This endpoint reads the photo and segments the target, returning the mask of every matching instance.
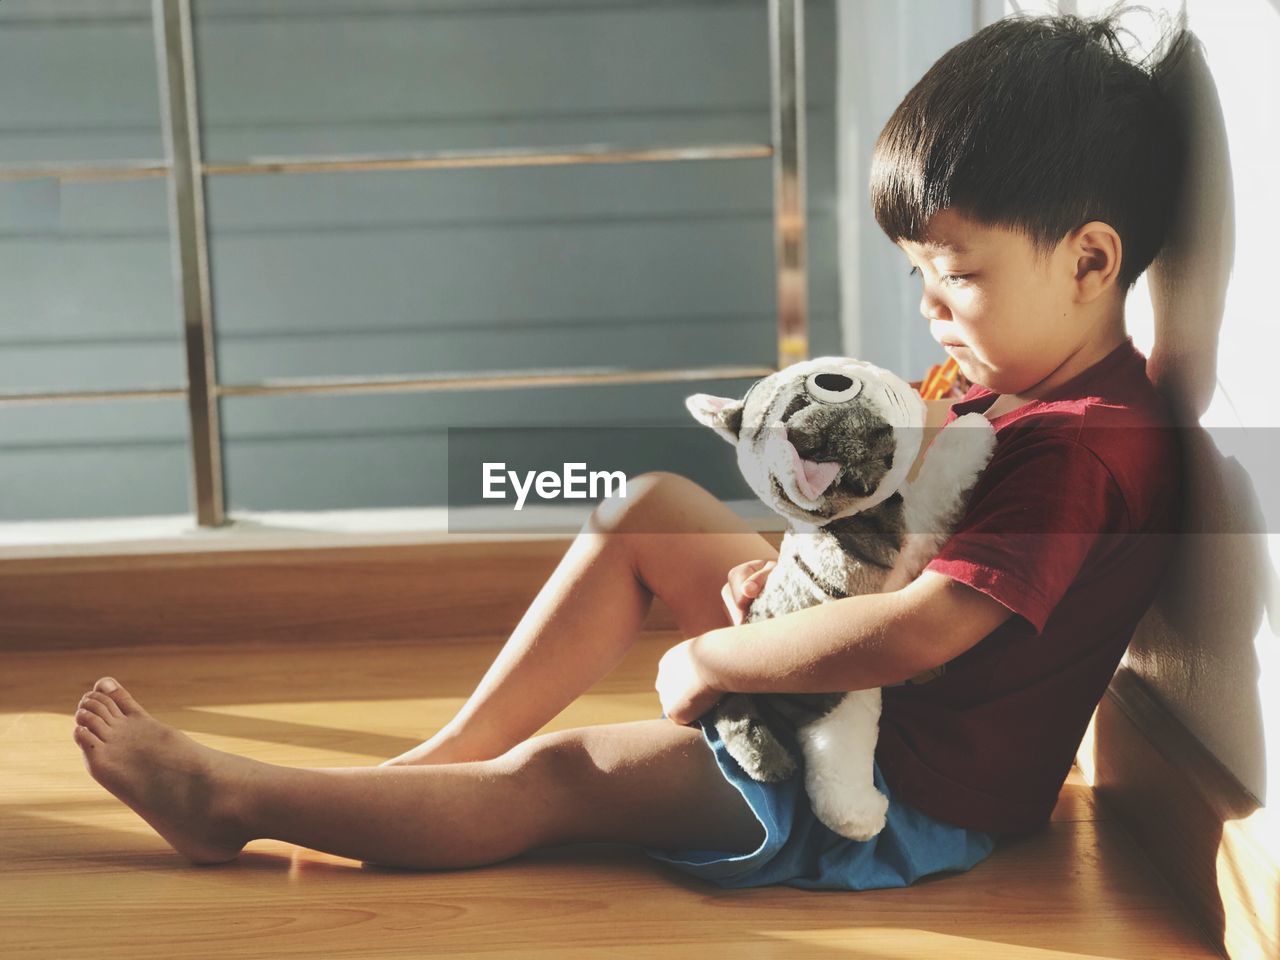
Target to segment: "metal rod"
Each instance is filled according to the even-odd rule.
[[[809,357],[807,286],[805,246],[806,228],[804,96],[804,33],[802,0],[769,0],[771,50],[773,166],[778,315],[778,366],[781,368]]]
[[[143,399],[182,399],[188,395],[184,387],[173,388],[135,389],[88,391],[66,391],[10,392],[0,393],[0,406],[9,405],[25,405],[126,400]]]
[[[152,0],[166,148],[170,167],[170,214],[174,241],[174,269],[180,291],[186,348],[188,384],[187,395],[191,434],[192,478],[198,525],[206,528],[225,525],[221,447],[203,184],[190,4],[189,0]]]
[[[415,375],[365,378],[299,378],[274,380],[258,383],[215,386],[218,396],[254,396],[327,393],[331,394],[398,393],[476,389],[493,389],[592,384],[652,383],[719,379],[760,378],[776,371],[768,366],[721,366],[716,367],[635,371],[598,370],[504,371],[471,374]],[[185,398],[188,393],[184,387],[168,388],[46,392],[0,392],[0,405],[41,404]]]
[[[17,181],[37,179],[56,179],[60,181],[99,181],[140,179],[166,176],[169,171],[169,164],[163,161],[125,160],[109,163],[90,162],[84,163],[41,164],[16,164],[0,165],[0,181]]]
[[[652,383],[714,379],[759,378],[775,371],[767,366],[724,366],[692,369],[623,370],[503,371],[475,374],[372,378],[299,378],[272,380],[257,384],[221,385],[218,392],[223,396],[257,396],[314,393],[337,394],[360,394],[481,389],[505,389],[570,385]]]
[[[770,157],[774,151],[769,144],[732,144],[633,149],[605,144],[589,144],[549,150],[545,148],[520,148],[485,150],[450,151],[397,155],[367,155],[324,157],[263,157],[240,163],[205,164],[205,174],[226,175],[276,173],[302,173],[532,166],[726,159],[746,159]]]
[[[231,175],[288,173],[349,172],[468,168],[523,167],[559,165],[769,158],[774,153],[771,144],[713,144],[665,148],[635,149],[603,144],[550,148],[477,151],[439,151],[429,153],[335,156],[263,157],[241,162],[202,164],[201,169],[204,175]],[[166,176],[170,170],[167,161],[136,161],[108,163],[58,164],[0,164],[0,180],[57,179],[63,181],[124,180]]]

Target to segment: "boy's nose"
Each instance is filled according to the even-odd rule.
[[[923,318],[931,324],[946,322],[941,316],[945,312],[945,306],[939,298],[926,289],[922,291],[919,310]]]

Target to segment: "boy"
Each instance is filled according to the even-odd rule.
[[[631,497],[599,506],[457,717],[422,745],[377,767],[307,770],[275,766],[209,749],[154,719],[111,678],[102,678],[81,700],[73,733],[92,775],[193,862],[225,862],[253,838],[270,837],[378,864],[439,869],[493,863],[537,847],[584,841],[633,842],[656,858],[725,886],[787,885],[855,889],[909,884],[924,873],[967,869],[990,853],[998,835],[1032,830],[1046,822],[1086,724],[1159,580],[1176,511],[1177,454],[1165,411],[1124,328],[1124,294],[1159,251],[1176,198],[1184,147],[1156,80],[1174,53],[1150,75],[1124,58],[1108,20],[1017,17],[991,25],[940,58],[891,116],[877,144],[870,185],[874,215],[922,279],[921,313],[974,386],[949,414],[981,410],[997,428],[997,450],[956,533],[915,583],[892,593],[844,598],[771,621],[733,624],[776,550],[705,490],[674,474],[646,474],[631,485]],[[745,779],[702,716],[724,692],[850,690],[886,687],[874,781],[891,798],[886,830],[864,844],[839,837],[814,820],[799,775],[777,786]],[[531,735],[623,658],[656,594],[670,606],[687,638],[663,656],[656,684],[667,718]]]

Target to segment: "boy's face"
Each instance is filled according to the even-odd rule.
[[[1014,231],[980,224],[947,207],[931,218],[925,243],[898,242],[922,282],[921,314],[929,321],[931,334],[955,360],[965,377],[998,393],[1017,394],[1041,382],[1084,344],[1088,336],[1075,312],[1075,260],[1066,238],[1046,260],[1038,260],[1029,240]]]

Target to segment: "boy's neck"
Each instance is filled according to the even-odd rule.
[[[1043,380],[1016,394],[1001,394],[983,413],[990,420],[1032,401],[1042,398],[1107,356],[1124,342],[1128,335],[1122,323],[1117,327],[1112,327],[1102,336],[1090,341],[1070,356]]]

